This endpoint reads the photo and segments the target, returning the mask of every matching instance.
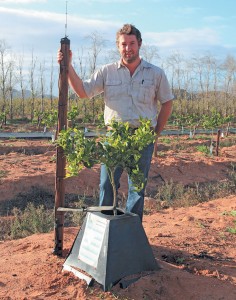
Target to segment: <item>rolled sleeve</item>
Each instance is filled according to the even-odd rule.
[[[102,93],[104,89],[104,84],[103,75],[101,71],[102,70],[99,70],[93,74],[90,79],[83,81],[83,86],[85,91],[87,95],[90,99],[97,95]]]
[[[163,70],[162,70],[160,78],[158,90],[157,94],[157,98],[160,102],[162,104],[170,100],[173,100],[174,98],[174,97],[171,91],[168,80],[167,79],[166,75]]]

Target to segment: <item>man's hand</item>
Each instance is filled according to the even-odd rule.
[[[81,98],[88,98],[83,86],[83,83],[80,78],[76,73],[72,65],[72,52],[73,51],[69,50],[69,57],[68,76],[68,80],[71,87],[77,95]],[[59,49],[57,53],[57,60],[59,64],[60,64],[63,59],[63,54],[60,49]]]
[[[60,49],[59,49],[57,53],[57,60],[59,64],[60,64],[63,59],[63,54]],[[69,50],[69,64],[71,64],[72,60],[72,52],[73,51]]]

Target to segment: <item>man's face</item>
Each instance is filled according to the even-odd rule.
[[[139,43],[135,35],[131,35],[123,34],[119,37],[118,47],[121,57],[124,63],[128,64],[132,63],[138,59],[139,57],[139,51],[141,44],[141,42]]]

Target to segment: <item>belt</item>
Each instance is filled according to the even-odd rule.
[[[136,131],[134,130],[136,130],[140,127],[133,128],[131,127],[129,128],[132,133]],[[112,127],[108,126],[107,127],[107,131],[109,131],[113,129]],[[150,127],[150,130],[154,132],[155,127],[154,129],[154,127]]]

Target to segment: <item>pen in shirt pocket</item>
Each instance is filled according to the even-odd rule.
[[[142,81],[142,85],[144,82],[144,78]]]

